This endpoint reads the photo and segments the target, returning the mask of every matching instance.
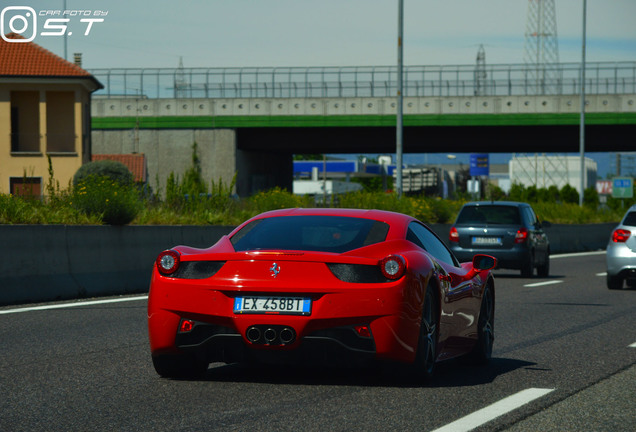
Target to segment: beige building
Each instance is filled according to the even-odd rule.
[[[24,42],[21,36],[14,34],[4,35],[9,41],[0,38],[0,193],[44,195],[49,174],[47,156],[50,156],[55,179],[64,189],[81,165],[91,160],[91,113],[91,93],[103,87],[94,77],[77,65],[67,61],[31,42]]]

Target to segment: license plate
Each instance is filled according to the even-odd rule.
[[[311,299],[300,297],[279,297],[261,296],[257,297],[249,296],[243,297],[236,297],[234,303],[234,313],[241,314],[279,314],[302,315],[310,315],[311,311]]]
[[[500,245],[503,243],[502,242],[500,237],[473,237],[472,240],[472,244],[477,245]]]

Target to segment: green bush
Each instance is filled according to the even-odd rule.
[[[198,146],[196,142],[192,145],[192,165],[185,171],[183,180],[180,185],[181,189],[181,193],[190,197],[198,197],[207,194],[207,189],[202,176],[202,171],[200,158],[198,156]]]
[[[487,184],[486,189],[485,196],[486,194],[486,200],[490,200],[493,201],[498,200],[502,200],[506,199],[506,195],[504,191],[498,186],[491,184]]]
[[[596,209],[599,205],[600,201],[598,192],[597,192],[596,188],[591,187],[584,190],[583,201],[584,205],[593,209]]]
[[[343,195],[339,197],[339,203],[338,207],[347,208],[375,209],[393,211],[408,214],[413,214],[418,211],[411,199],[403,198],[398,198],[396,194],[380,192],[370,192],[360,191]],[[429,210],[423,205],[419,210],[421,213],[425,213]]]
[[[91,176],[96,177],[105,177],[122,185],[128,185],[132,184],[134,179],[132,174],[125,165],[119,162],[108,160],[101,160],[99,161],[95,161],[82,165],[75,174],[73,178],[73,185],[78,186],[82,181]]]
[[[304,207],[309,207],[313,206],[313,200],[305,196],[295,195],[278,187],[266,191],[262,191],[257,193],[248,199],[250,208],[257,213],[278,209]]]
[[[133,221],[141,209],[141,202],[136,188],[131,184],[122,184],[107,177],[89,176],[82,179],[74,189],[72,201],[73,205],[80,211],[88,215],[97,216],[104,223],[112,225],[124,225]]]
[[[563,203],[570,203],[577,204],[579,201],[579,194],[573,186],[567,184],[563,186],[560,192],[560,197]]]
[[[512,185],[508,195],[508,198],[512,201],[518,201],[522,202],[527,201],[527,195],[526,190],[522,184],[516,183],[512,184]]]
[[[18,196],[10,195],[0,194],[0,224],[94,224],[100,222],[99,218],[81,213],[71,205],[67,196],[57,199],[55,203],[22,198]]]

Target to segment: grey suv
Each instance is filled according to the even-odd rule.
[[[455,222],[450,230],[449,239],[450,248],[460,262],[465,261],[476,254],[487,254],[497,257],[499,268],[514,269],[520,270],[523,277],[531,277],[536,267],[538,276],[545,277],[549,275],[550,262],[549,258],[550,248],[547,236],[532,207],[527,203],[503,201],[484,201],[480,202],[469,202],[462,207]],[[546,227],[550,224],[544,221]]]
[[[625,280],[630,287],[636,287],[636,205],[629,208],[619,225],[613,231],[609,240],[606,251],[607,273],[607,285],[608,289],[621,289]]]

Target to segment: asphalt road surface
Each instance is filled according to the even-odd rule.
[[[636,290],[609,291],[605,285],[605,256],[601,253],[552,257],[551,278],[521,278],[516,271],[496,271],[496,339],[492,362],[486,367],[465,366],[457,360],[442,364],[435,379],[427,385],[414,384],[399,366],[365,369],[251,368],[235,365],[212,364],[204,380],[184,381],[161,379],[155,373],[150,360],[146,323],[146,301],[143,296],[100,299],[89,301],[3,307],[0,312],[0,431],[416,431],[489,431],[502,430],[525,431],[636,431]]]

